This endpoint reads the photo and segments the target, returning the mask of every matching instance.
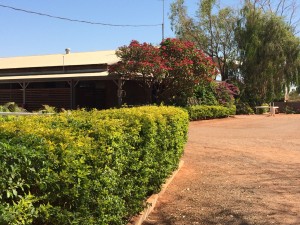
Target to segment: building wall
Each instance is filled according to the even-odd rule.
[[[23,90],[19,84],[0,84],[0,106],[8,102],[14,102],[18,105],[30,111],[35,111],[43,108],[43,105],[48,105],[53,106],[57,108],[61,108],[70,109],[70,95],[71,93],[69,88],[67,82],[44,82],[42,83],[30,83],[27,87],[25,93],[25,97],[26,105],[23,104]]]
[[[22,106],[23,96],[23,94],[21,88],[17,89],[6,88],[4,89],[0,87],[0,105],[3,105],[9,102],[15,102],[17,105]]]
[[[60,109],[64,108],[65,109],[70,109],[70,89],[68,88],[36,88],[34,89],[27,89],[26,92],[26,101],[25,108],[29,111],[33,111],[38,110],[43,108],[43,105],[48,105]]]
[[[75,102],[77,108],[85,108],[90,109],[94,108],[101,109],[105,109],[118,106],[117,105],[117,87],[115,83],[114,85],[114,82],[110,80],[100,80],[96,81],[80,81],[77,85],[75,89],[76,93]]]
[[[300,113],[300,102],[275,102],[274,105],[279,107],[278,112],[281,113],[285,113],[287,108],[290,111],[294,111],[296,113]]]
[[[55,107],[59,109],[71,109],[71,96],[72,94],[70,86],[67,81],[62,81],[58,82],[33,82],[28,85],[25,92],[25,98],[26,104],[23,106],[23,90],[19,84],[0,84],[0,106],[8,102],[14,102],[20,106],[25,108],[29,111],[36,111],[42,109],[44,104]],[[91,109],[95,108],[100,109],[106,109],[116,107],[118,106],[118,98],[117,94],[118,88],[115,82],[111,80],[91,80],[87,81],[79,81],[74,90],[75,91],[74,98],[74,108],[82,108]],[[125,81],[123,88],[123,94],[122,103],[129,105],[141,105],[149,101],[148,94],[149,96],[149,90],[146,91],[146,99],[144,89],[137,81]]]
[[[117,79],[116,77],[110,76],[106,77],[97,77],[97,80],[87,80],[92,78],[88,78],[85,81],[83,76],[78,79],[74,78],[75,87],[72,89],[67,81],[50,81],[50,77],[46,82],[38,82],[28,78],[29,84],[26,88],[25,95],[25,106],[24,103],[22,86],[16,82],[23,82],[23,80],[17,81],[13,81],[17,83],[0,84],[0,106],[8,102],[14,102],[30,111],[35,111],[41,109],[45,105],[49,105],[61,109],[81,108],[92,109],[92,108],[103,109],[118,107],[119,102],[118,93],[118,87],[117,83],[109,79]],[[108,64],[104,63],[100,64],[88,64],[82,65],[64,66],[64,60],[61,65],[57,66],[10,68],[4,68],[0,69],[0,77],[21,76],[27,76],[56,74],[54,75],[77,73],[90,73],[108,71]],[[123,85],[122,98],[122,104],[133,105],[138,105],[149,104],[151,96],[151,91],[147,88],[145,89],[138,81],[130,80],[126,80]],[[68,78],[69,82],[73,78]]]
[[[133,80],[129,80],[131,81],[125,81],[123,88],[124,90],[123,104],[132,105],[141,105],[145,104],[150,103],[150,97],[151,93],[149,88],[144,88],[141,82]]]
[[[25,95],[26,105],[23,104],[23,91],[21,85],[17,83],[6,83],[0,84],[0,106],[8,102],[14,102],[30,111],[42,109],[43,105],[49,105],[58,108],[70,109],[72,107],[72,96],[76,98],[73,106],[78,106],[86,108],[107,108],[105,96],[102,91],[107,91],[97,88],[75,88],[75,94],[72,95],[70,84],[66,81],[62,81],[52,82],[49,81],[45,82],[30,82],[25,91]],[[1,69],[0,72],[0,76],[5,77],[16,76],[57,74],[95,72],[107,71],[107,64],[95,64],[93,65],[85,65],[63,66],[29,68]],[[90,83],[99,83],[99,81],[90,81]],[[76,101],[77,96],[78,102]]]

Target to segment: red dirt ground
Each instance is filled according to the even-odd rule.
[[[190,225],[194,224],[213,225],[266,225],[273,224],[300,225],[300,115],[288,115],[280,114],[273,117],[262,115],[240,116],[225,119],[191,122],[189,129],[189,138],[183,158],[185,163],[165,192],[159,199],[155,208],[143,225],[176,225],[183,224]]]

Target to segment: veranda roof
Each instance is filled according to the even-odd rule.
[[[115,50],[111,50],[107,51],[83,52],[79,53],[59,54],[48,55],[30,56],[18,57],[0,58],[0,70],[3,69],[29,68],[38,67],[45,67],[62,66],[83,65],[102,64],[106,64],[110,65],[118,62],[119,58],[115,54]]]
[[[8,76],[0,76],[0,83],[5,83],[27,81],[25,82],[40,81],[49,81],[68,80],[74,79],[77,80],[96,80],[100,79],[102,80],[107,79],[111,79],[115,78],[112,76],[108,76],[108,71],[102,71],[104,72],[84,73],[72,73],[56,74],[38,75]]]

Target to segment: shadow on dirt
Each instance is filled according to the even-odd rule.
[[[212,225],[219,224],[220,222],[225,225],[252,225],[246,221],[243,217],[243,216],[233,212],[231,210],[227,209],[224,210],[222,210],[217,213],[213,215],[209,215],[205,218],[203,218],[201,223],[204,224]]]
[[[158,220],[157,220],[153,218],[149,218],[142,224],[145,225],[174,225],[185,224],[210,225],[214,225],[218,224],[227,225],[251,225],[253,224],[247,222],[242,216],[231,211],[226,209],[213,214],[214,215],[207,215],[200,218],[195,217],[195,215],[187,214],[178,218],[172,217],[165,215],[162,214],[164,213],[158,213]]]

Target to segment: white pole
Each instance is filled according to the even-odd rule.
[[[164,19],[165,21],[164,17],[165,11],[165,6],[164,2],[166,1],[162,0],[163,4],[162,20],[162,40],[164,40],[164,28],[165,24]]]

